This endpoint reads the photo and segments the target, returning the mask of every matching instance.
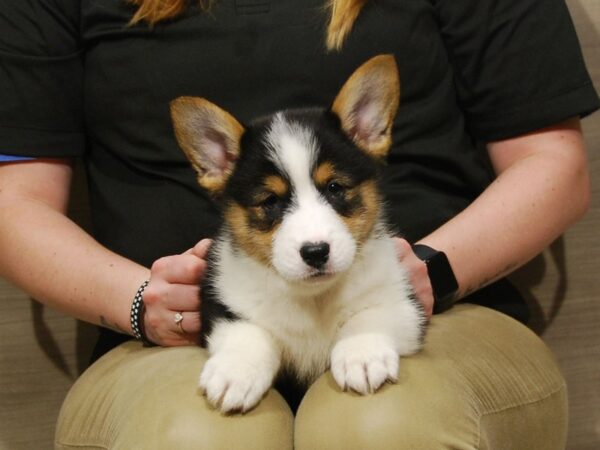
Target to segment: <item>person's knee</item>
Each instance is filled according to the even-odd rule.
[[[233,449],[266,450],[283,450],[292,448],[293,418],[284,400],[274,391],[270,391],[256,408],[244,414],[223,415],[207,406],[204,398],[198,398],[167,405],[159,412],[153,407],[150,414],[142,415],[121,426],[111,448],[118,450],[140,449],[149,450],[175,449],[182,450],[193,449],[228,450]]]
[[[56,448],[109,448],[113,450],[158,449],[229,449],[233,448],[280,449],[292,448],[293,417],[285,402],[277,392],[271,391],[252,412],[242,415],[224,416],[210,407],[197,388],[198,374],[207,354],[201,349],[192,347],[172,349],[142,349],[139,344],[132,342],[113,350],[84,373],[72,389],[63,405],[57,427]]]
[[[540,423],[562,430],[566,419],[565,397],[551,395],[564,388],[564,381],[549,351],[537,336],[513,320],[485,308],[470,306],[459,306],[432,321],[423,351],[401,360],[399,381],[394,385],[387,385],[374,395],[362,397],[351,393],[342,393],[328,373],[311,387],[299,409],[296,421],[295,441],[298,449],[412,449],[484,449],[487,442],[502,442],[510,448],[520,449],[524,437],[513,433],[514,427],[506,414],[493,414],[499,411],[514,411],[511,419],[527,432]],[[552,397],[557,407],[541,408]],[[555,448],[542,445],[534,448]]]
[[[296,420],[295,441],[297,450],[305,450],[319,448],[325,450],[380,449],[391,450],[396,449],[425,450],[451,448],[458,449],[472,449],[476,440],[477,420],[463,400],[452,391],[424,392],[418,387],[412,392],[403,385],[401,379],[397,385],[386,385],[377,393],[365,396],[339,391],[331,377],[327,374],[316,382],[308,393],[299,409]]]

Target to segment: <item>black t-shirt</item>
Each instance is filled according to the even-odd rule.
[[[370,0],[361,12],[341,52],[325,51],[326,14],[323,0],[218,0],[208,14],[193,6],[181,17],[152,27],[127,25],[135,10],[123,0],[0,0],[0,153],[44,157],[83,157],[88,172],[94,236],[106,247],[147,266],[161,256],[182,252],[204,237],[215,235],[219,222],[218,207],[196,184],[193,172],[175,141],[169,115],[169,101],[181,95],[204,96],[233,114],[242,122],[283,108],[329,104],[350,73],[375,54],[394,53],[401,75],[401,103],[393,131],[393,146],[383,179],[393,226],[411,241],[421,238],[461,211],[488,185],[493,176],[482,143],[525,133],[598,108],[598,99],[585,68],[571,20],[563,0]],[[496,307],[516,316],[522,313],[513,301],[517,295],[502,283],[486,291],[483,302],[501,301]]]

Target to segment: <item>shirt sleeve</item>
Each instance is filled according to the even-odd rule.
[[[0,153],[9,155],[41,157],[68,157],[81,155],[84,151],[83,116],[83,68],[81,52],[79,18],[79,2],[74,0],[0,0],[0,91]]]
[[[585,116],[596,110],[600,104],[585,65],[576,33],[568,10],[563,0],[433,0],[443,37],[453,68],[459,103],[464,112],[469,131],[477,140],[488,141],[509,138],[551,125],[575,116]]]

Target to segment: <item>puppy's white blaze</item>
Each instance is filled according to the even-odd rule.
[[[288,175],[296,187],[301,187],[302,185],[311,184],[310,174],[318,152],[317,141],[312,131],[296,122],[289,122],[285,117],[283,113],[277,113],[274,117],[266,137],[266,144],[270,151],[270,158],[280,170]]]
[[[291,280],[298,280],[307,278],[313,269],[304,263],[299,252],[303,244],[325,242],[330,245],[330,255],[325,270],[332,273],[344,272],[352,263],[356,250],[356,244],[345,224],[333,209],[322,197],[314,185],[312,174],[318,152],[318,146],[312,131],[298,123],[287,121],[284,115],[279,113],[274,118],[267,136],[267,145],[270,150],[270,157],[279,169],[286,174],[292,186],[294,210],[288,212],[274,236],[273,249],[273,265],[284,278]]]

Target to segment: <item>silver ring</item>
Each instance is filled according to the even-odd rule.
[[[177,312],[174,316],[174,321],[176,325],[178,325],[179,328],[183,334],[185,334],[185,330],[183,328],[182,323],[184,318],[182,312]]]

